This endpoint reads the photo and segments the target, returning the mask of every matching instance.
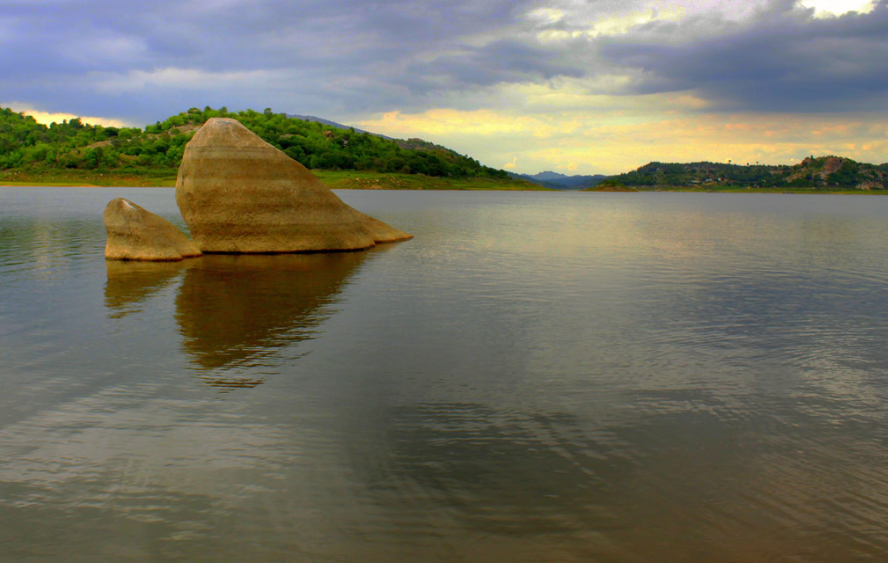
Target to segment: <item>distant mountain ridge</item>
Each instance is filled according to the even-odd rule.
[[[568,178],[568,176],[564,174],[552,171],[544,171],[533,175],[530,175],[531,177],[541,181],[556,181]]]
[[[287,118],[298,119],[310,122],[314,122],[329,126],[337,129],[346,130],[353,130],[357,133],[367,133],[388,140],[395,140],[394,138],[381,134],[363,130],[315,116],[294,114],[285,114]]]
[[[533,175],[529,175],[513,173],[508,173],[511,177],[528,181],[538,185],[554,189],[570,190],[572,189],[579,190],[594,186],[607,178],[605,175],[576,175],[570,176],[552,171],[544,171]]]

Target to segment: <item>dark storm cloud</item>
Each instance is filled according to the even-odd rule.
[[[374,2],[343,0],[284,2],[277,0],[207,0],[177,1],[155,0],[135,10],[131,4],[101,0],[87,2],[33,1],[0,2],[10,33],[1,39],[4,44],[33,52],[52,53],[78,70],[101,68],[108,70],[149,69],[153,67],[198,65],[205,70],[240,70],[290,65],[294,61],[306,61],[321,66],[338,59],[347,59],[351,65],[373,61],[373,56],[386,53],[403,59],[417,50],[429,51],[434,47],[443,48],[457,37],[483,32],[509,21],[529,2],[490,1],[484,2],[392,1]],[[131,47],[143,49],[117,61],[114,50],[92,49],[101,40],[128,42]],[[8,57],[5,66],[20,73],[29,71]]]
[[[559,76],[581,77],[584,73],[579,69],[559,61],[558,52],[541,46],[508,39],[495,42],[482,48],[468,48],[457,54],[446,55],[429,62],[420,62],[412,64],[408,69],[407,76],[415,77],[411,82],[414,91],[425,90],[441,90],[487,86],[500,83],[518,83],[546,81]]]
[[[8,54],[0,59],[4,80],[0,87],[0,100],[33,101],[60,111],[59,90],[68,90],[64,103],[77,102],[70,111],[99,115],[105,107],[125,105],[109,89],[100,87],[110,80],[117,85],[135,73],[152,73],[168,68],[196,71],[206,74],[265,70],[279,75],[275,89],[260,92],[250,91],[251,84],[205,84],[206,99],[229,99],[229,105],[254,105],[292,99],[290,107],[277,107],[283,111],[307,111],[301,104],[329,104],[375,110],[410,104],[410,98],[425,95],[424,77],[408,74],[406,70],[440,72],[416,63],[424,57],[462,46],[458,38],[484,33],[517,19],[530,1],[413,1],[313,0],[289,2],[270,0],[155,0],[138,5],[116,1],[0,0],[0,49]],[[127,95],[130,106],[152,107],[151,111],[178,111],[194,87],[156,86],[149,92],[120,87],[117,96]],[[104,100],[90,94],[92,81],[98,82]],[[483,73],[466,70],[461,74],[466,81]],[[475,59],[465,64],[481,65],[490,61]],[[521,52],[516,51],[513,66],[520,63]]]
[[[644,7],[644,0],[571,2],[563,5],[561,17],[528,17],[535,8],[554,7],[558,1],[515,0],[300,0],[155,0],[136,5],[118,0],[0,0],[0,102],[29,102],[46,110],[128,117],[148,123],[193,106],[209,105],[335,115],[397,110],[417,111],[440,106],[441,98],[472,100],[475,93],[499,84],[542,83],[559,77],[594,78],[600,74],[633,76],[625,95],[692,90],[720,107],[731,110],[830,111],[840,109],[884,108],[888,95],[888,0],[870,14],[817,19],[790,0],[778,0],[739,23],[711,15],[691,15],[678,22],[654,21],[615,36],[585,34],[590,23],[615,12]],[[540,39],[540,32],[579,32],[562,40]]]
[[[789,2],[763,13],[754,21],[731,27],[723,27],[723,33],[715,37],[676,44],[669,38],[682,37],[688,26],[700,26],[702,22],[686,22],[652,25],[630,36],[603,42],[599,51],[603,58],[624,67],[644,71],[630,92],[642,94],[660,92],[693,90],[723,110],[746,111],[818,112],[873,110],[888,108],[888,4],[883,0],[872,13],[865,14],[849,13],[843,16],[813,19],[810,11],[792,10]]]

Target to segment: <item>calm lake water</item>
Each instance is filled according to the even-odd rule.
[[[295,256],[209,256],[177,264],[105,263],[102,212],[107,202],[121,195],[182,225],[172,189],[0,189],[0,562],[122,562],[827,562],[886,561],[888,551],[888,197],[790,195],[509,193],[338,191],[346,202],[417,236],[414,240],[359,253]]]

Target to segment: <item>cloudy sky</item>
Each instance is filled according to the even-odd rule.
[[[443,144],[491,166],[529,173],[549,169],[571,174],[620,173],[653,161],[685,162],[698,160],[785,163],[811,155],[837,154],[868,162],[888,162],[888,0],[379,0],[150,0],[0,0],[0,104],[45,120],[81,116],[87,121],[145,126],[192,107],[228,107],[313,115],[396,137],[417,137]]]

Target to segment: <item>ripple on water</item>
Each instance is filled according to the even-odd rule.
[[[0,544],[11,563],[41,558],[80,561],[278,560],[335,561],[762,561],[826,563],[883,559],[888,550],[885,391],[888,302],[884,299],[888,200],[686,194],[511,194],[347,192],[346,201],[417,236],[412,241],[363,253],[293,257],[210,257],[175,265],[105,264],[101,209],[119,194],[179,222],[172,190],[162,190],[0,192],[0,488]]]

